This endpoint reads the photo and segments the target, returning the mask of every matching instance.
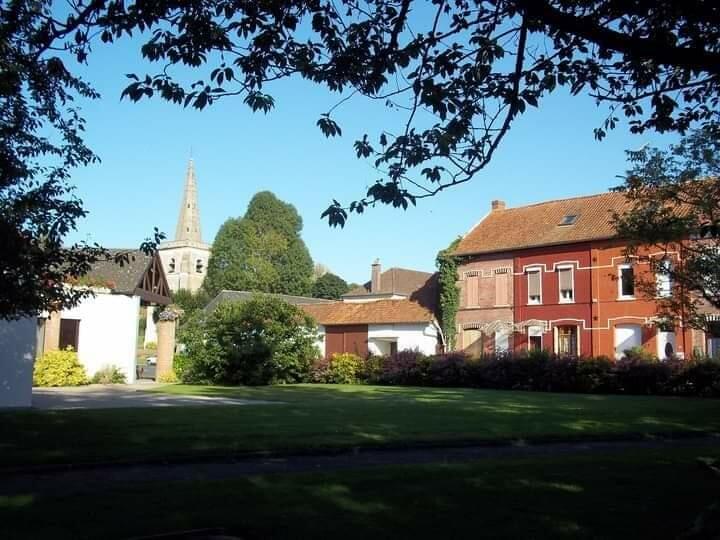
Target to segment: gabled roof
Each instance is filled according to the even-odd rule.
[[[338,325],[363,324],[425,323],[433,321],[434,315],[431,310],[417,302],[404,299],[391,300],[387,299],[369,302],[336,302],[329,304],[302,305],[301,308],[315,319],[319,324],[327,326]]]
[[[411,296],[414,292],[426,285],[433,276],[431,273],[401,268],[391,268],[381,273],[380,279],[381,285],[379,291],[371,293],[371,282],[369,281],[343,295],[343,298],[348,298],[371,295],[370,294]]]
[[[162,304],[170,304],[169,289],[159,258],[157,254],[148,255],[139,250],[119,249],[112,249],[108,260],[101,260],[93,264],[90,271],[78,280],[78,284],[99,285],[110,289],[113,293],[139,296],[147,301]],[[120,262],[115,262],[119,256],[126,256]]]
[[[222,290],[204,308],[206,312],[212,312],[219,304],[227,302],[241,302],[249,300],[254,296],[260,294],[266,295],[278,298],[286,302],[294,305],[317,304],[331,304],[335,301],[325,299],[270,293],[263,293],[244,291]]]
[[[596,195],[551,201],[514,208],[498,209],[494,210],[464,236],[455,251],[457,255],[481,254],[533,247],[555,245],[612,238],[617,234],[611,222],[613,212],[621,214],[631,208],[631,204],[622,193],[611,192]],[[573,222],[567,225],[561,225],[563,220]],[[574,221],[567,218],[576,215]]]

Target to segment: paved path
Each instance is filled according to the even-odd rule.
[[[220,397],[162,394],[146,391],[160,385],[152,383],[140,383],[129,385],[91,385],[79,387],[41,388],[34,388],[32,407],[39,409],[94,409],[117,408],[153,407],[232,405],[251,405],[277,403],[268,401],[239,399]]]
[[[302,455],[271,458],[265,457],[251,457],[212,462],[138,465],[104,465],[79,469],[57,470],[49,472],[4,472],[0,488],[0,495],[30,494],[63,496],[73,494],[98,492],[113,487],[136,487],[145,482],[228,480],[263,474],[337,471],[378,466],[468,462],[496,458],[517,458],[539,456],[610,454],[640,449],[692,448],[720,449],[720,436],[688,439],[568,443],[553,443],[435,448],[355,451],[331,455]]]

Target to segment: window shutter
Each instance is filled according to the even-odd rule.
[[[508,283],[509,273],[495,273],[495,305],[508,305]]]
[[[479,278],[476,276],[469,276],[467,279],[467,287],[466,306],[478,306],[478,300]]]
[[[559,281],[559,286],[560,290],[572,290],[572,276],[571,274],[572,270],[568,268],[558,269]]]
[[[540,296],[540,271],[532,271],[528,273],[528,296]]]

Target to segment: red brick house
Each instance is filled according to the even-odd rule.
[[[646,258],[665,256],[660,253],[642,253],[640,258],[627,260],[623,253],[623,243],[617,236],[611,223],[612,213],[626,211],[628,203],[620,193],[605,194],[552,201],[515,208],[506,208],[502,201],[494,201],[489,214],[463,237],[456,250],[462,261],[459,267],[459,283],[462,298],[457,318],[459,335],[458,346],[471,352],[543,348],[560,354],[620,357],[625,349],[640,346],[662,358],[671,353],[688,356],[695,348],[705,352],[709,343],[703,333],[689,328],[663,328],[658,324],[656,301],[642,298],[635,290],[635,278],[651,268]],[[659,294],[669,291],[671,285],[657,275]],[[669,253],[668,265],[679,256],[675,253]]]

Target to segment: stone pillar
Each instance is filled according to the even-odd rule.
[[[173,370],[173,364],[175,344],[175,328],[176,324],[175,320],[161,320],[157,324],[157,357],[156,380],[160,380],[164,376],[171,374]]]
[[[146,311],[146,319],[144,341],[143,345],[147,347],[147,344],[151,342],[157,344],[158,337],[156,324],[154,321],[153,315],[156,308],[153,306],[147,306]]]
[[[56,311],[54,312],[50,312],[44,323],[44,337],[43,352],[47,352],[57,350],[59,349],[61,313]]]

